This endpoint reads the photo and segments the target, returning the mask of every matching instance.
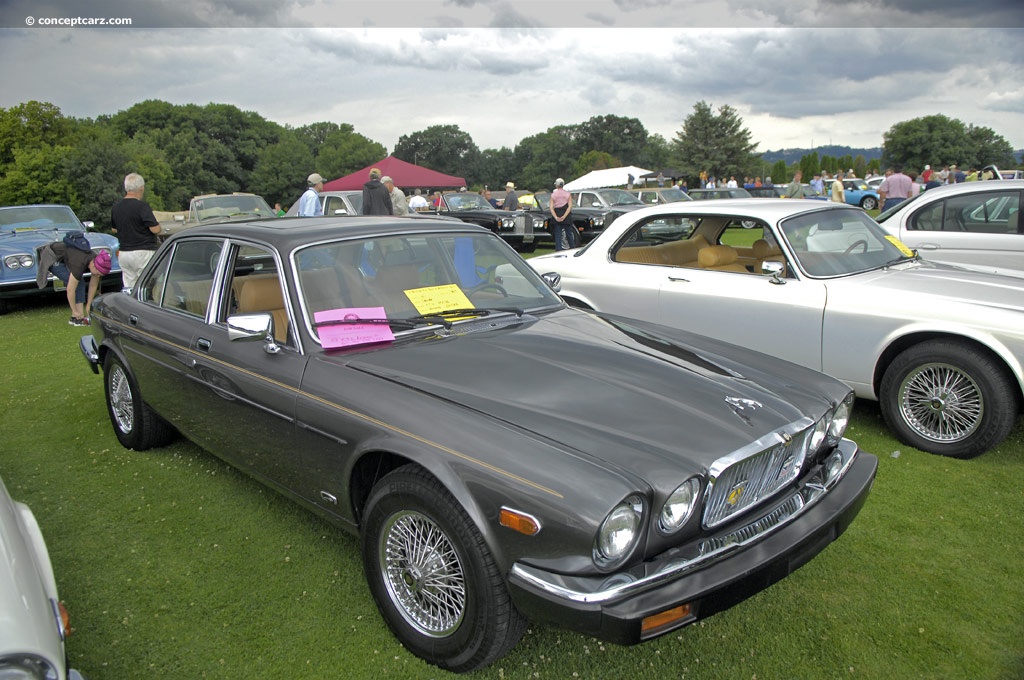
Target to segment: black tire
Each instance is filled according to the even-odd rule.
[[[104,359],[104,381],[107,409],[116,437],[125,448],[141,451],[166,444],[174,438],[175,430],[144,403],[134,378],[121,361],[113,352],[109,352]]]
[[[517,251],[524,253],[531,253],[535,252],[537,246],[535,242],[530,243],[523,243],[518,247]]]
[[[880,406],[884,420],[902,442],[926,452],[956,458],[970,458],[981,454],[1003,441],[1013,428],[1018,412],[1018,396],[1014,381],[1000,363],[974,346],[947,340],[932,340],[912,347],[900,353],[884,373],[880,389]]]
[[[438,481],[417,466],[406,466],[389,473],[376,484],[367,501],[362,537],[362,552],[366,576],[372,594],[387,625],[409,651],[428,662],[453,672],[466,672],[486,666],[507,653],[525,633],[526,621],[512,604],[504,580],[481,535],[457,501]],[[440,582],[444,588],[429,587]]]
[[[873,210],[878,207],[878,201],[874,197],[868,196],[862,199],[861,204],[862,209],[867,210],[865,211]]]

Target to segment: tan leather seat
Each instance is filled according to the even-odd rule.
[[[764,239],[758,239],[752,245],[752,252],[755,263],[755,272],[759,274],[763,273],[762,265],[767,260],[784,261],[781,250],[778,246],[772,244]]]
[[[737,262],[738,258],[738,253],[734,248],[724,245],[713,245],[700,250],[698,254],[698,268],[717,271],[726,271],[742,273],[749,273],[746,268]]]
[[[272,313],[274,324],[274,336],[277,341],[283,343],[287,341],[288,325],[288,316],[286,311],[280,282],[277,276],[256,276],[239,279],[240,287],[238,295],[238,313],[268,312]]]

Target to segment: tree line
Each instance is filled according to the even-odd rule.
[[[179,105],[149,99],[117,113],[90,119],[67,117],[52,103],[29,101],[0,111],[0,205],[59,203],[70,205],[82,219],[92,219],[101,230],[109,228],[110,207],[123,194],[122,179],[129,172],[140,172],[147,180],[147,200],[155,210],[184,210],[193,195],[245,191],[262,195],[270,203],[291,204],[305,188],[304,178],[313,171],[333,180],[385,158],[387,149],[345,123],[319,122],[296,128],[279,124],[229,104]],[[399,137],[392,154],[400,159],[444,173],[465,177],[470,188],[501,187],[510,180],[527,190],[550,189],[555,177],[571,179],[596,169],[630,165],[668,171],[694,185],[702,171],[720,178],[770,175],[778,182],[788,180],[798,165],[807,178],[820,171],[854,168],[859,174],[875,168],[878,159],[805,155],[798,164],[765,163],[738,113],[727,104],[716,109],[702,100],[693,108],[672,140],[648,132],[639,119],[612,115],[597,116],[575,125],[560,125],[521,140],[514,148],[480,149],[457,125],[437,125]],[[938,115],[898,123],[883,135],[882,166],[899,161],[911,169],[955,163],[964,166],[1016,166],[1011,144],[991,130]]]

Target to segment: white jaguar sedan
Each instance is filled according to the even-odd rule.
[[[650,207],[624,215],[584,248],[541,256],[527,260],[570,304],[681,328],[754,349],[825,372],[849,384],[859,397],[878,400],[885,420],[901,441],[924,451],[959,458],[977,456],[1005,439],[1021,411],[1024,368],[1024,280],[927,262],[886,232],[860,208],[820,201],[767,199],[676,203]]]

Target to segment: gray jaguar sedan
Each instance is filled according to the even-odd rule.
[[[619,644],[633,644],[667,633],[736,604],[793,571],[842,534],[865,503],[878,461],[844,436],[854,398],[849,387],[820,373],[714,340],[646,323],[572,309],[498,235],[475,225],[367,217],[287,219],[189,229],[165,241],[133,291],[102,296],[93,307],[93,333],[80,343],[91,368],[101,372],[113,432],[125,447],[143,451],[180,434],[360,538],[366,579],[386,623],[409,651],[442,668],[465,672],[493,662],[519,641],[528,620],[551,623]]]

